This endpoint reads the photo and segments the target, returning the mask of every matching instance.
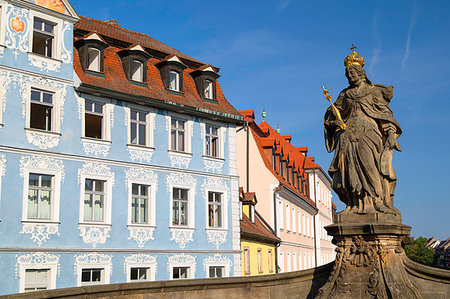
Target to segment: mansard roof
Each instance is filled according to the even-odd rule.
[[[85,73],[81,65],[77,49],[74,49],[74,69],[81,81],[79,91],[89,93],[99,93],[104,96],[170,110],[230,122],[240,122],[244,119],[226,99],[216,79],[216,102],[205,102],[198,93],[194,80],[190,74],[195,71],[202,71],[209,68],[217,74],[218,69],[199,61],[144,34],[122,28],[115,24],[80,16],[80,21],[75,24],[75,41],[91,33],[95,33],[109,45],[104,51],[104,76],[92,76]],[[128,80],[123,68],[121,59],[118,54],[125,50],[136,50],[137,48],[141,49],[152,56],[147,61],[147,86],[135,85]],[[182,72],[183,84],[183,92],[178,94],[168,92],[163,83],[157,64],[163,61],[169,60],[175,56],[183,64],[187,66]]]

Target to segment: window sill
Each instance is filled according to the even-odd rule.
[[[216,157],[207,155],[203,155],[202,157],[207,160],[220,161],[225,161],[225,159],[220,157]]]
[[[42,134],[56,137],[60,137],[61,135],[61,133],[53,131],[48,131],[39,129],[31,128],[25,128],[26,133],[27,132],[30,132]]]
[[[192,157],[192,153],[179,151],[173,150],[168,150],[169,154],[172,154],[181,156]]]
[[[219,227],[208,227],[204,230],[211,231],[215,231],[228,232],[228,229],[227,228]]]
[[[136,227],[151,228],[155,229],[156,227],[155,225],[142,223],[129,223],[128,222],[127,227]]]
[[[144,145],[132,144],[127,144],[127,147],[139,149],[153,150],[156,148],[149,146]]]
[[[23,222],[21,223],[38,224],[61,224],[61,222],[60,221],[52,220],[44,219],[46,220],[34,219],[26,219],[21,221]]]
[[[187,226],[175,226],[171,225],[173,226],[169,226],[169,230],[181,230],[190,231],[194,232],[195,230],[195,228]]]
[[[182,97],[184,98],[185,96],[183,91],[179,91],[173,90],[167,88],[167,90],[169,94],[177,96]]]
[[[110,224],[102,222],[79,222],[79,226],[89,227],[93,226],[98,227],[110,227],[113,225],[111,224]]]
[[[99,139],[90,137],[81,137],[81,139],[82,141],[95,142],[102,144],[109,145],[112,143],[110,140]]]
[[[202,97],[203,101],[209,103],[218,105],[219,104],[217,99],[212,99],[204,98],[203,96],[203,99]]]

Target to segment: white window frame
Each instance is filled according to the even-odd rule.
[[[61,97],[62,91],[61,89],[35,83],[27,82],[26,85],[27,94],[25,97],[26,101],[25,105],[26,121],[25,130],[30,131],[36,131],[41,132],[44,134],[49,134],[53,135],[56,134],[60,135],[61,125]],[[31,89],[39,90],[45,92],[52,93],[53,95],[52,100],[53,104],[52,119],[51,131],[36,129],[30,127],[31,115]]]
[[[302,233],[301,218],[301,213],[299,209],[297,210],[297,214],[298,230],[298,234],[301,235]]]
[[[283,214],[284,216],[283,209],[283,201],[280,199],[278,199],[278,217],[278,221],[280,230],[284,230],[284,221]]]
[[[0,22],[0,48],[4,48],[5,42],[5,33],[6,29],[4,24],[6,24],[6,22]],[[2,20],[6,20],[7,3],[4,1],[0,0],[0,21]],[[0,113],[0,123],[1,121],[1,112]]]
[[[182,185],[174,184],[170,184],[169,189],[170,187],[169,197],[170,195],[169,206],[170,211],[169,214],[169,227],[172,228],[177,228],[182,229],[184,228],[189,229],[194,229],[195,227],[195,192],[193,187],[191,186]],[[174,225],[172,224],[173,210],[173,191],[175,188],[180,189],[184,189],[188,191],[188,208],[187,212],[188,214],[187,221],[188,221],[187,225]]]
[[[169,69],[169,86],[168,84],[169,90],[180,92],[180,72],[179,72],[175,70],[171,69],[170,71]],[[170,78],[171,73],[175,73],[176,75],[176,88],[171,86],[171,76]]]
[[[105,284],[105,280],[106,276],[105,272],[106,270],[105,268],[95,267],[84,267],[81,269],[80,276],[80,286],[89,286]],[[81,281],[82,277],[82,274],[83,270],[100,270],[101,275],[101,279],[100,282],[83,282]]]
[[[203,133],[203,155],[208,158],[215,159],[224,159],[224,140],[225,132],[226,128],[221,124],[217,122],[213,122],[208,120],[208,121],[201,124],[201,129]],[[208,125],[209,126],[217,128],[217,147],[216,151],[217,155],[215,156],[209,155],[207,152],[206,140],[207,134],[208,134],[206,130]]]
[[[42,263],[38,264],[26,263],[21,263],[19,269],[19,293],[24,293],[25,291],[25,276],[26,270],[40,270],[49,269],[48,282],[48,290],[57,288],[56,287],[56,280],[58,264],[56,263]]]
[[[302,254],[300,250],[298,253],[298,264],[299,270],[303,270],[304,268],[303,269],[302,258]]]
[[[29,51],[28,55],[36,57],[40,59],[44,59],[44,61],[47,59],[51,61],[57,60],[61,60],[62,45],[63,39],[63,20],[43,13],[37,12],[39,11],[30,10],[30,22],[29,27],[30,25],[29,40]],[[53,43],[52,56],[50,57],[40,55],[32,52],[33,48],[34,19],[37,18],[50,23],[54,24],[53,35],[54,33]]]
[[[143,227],[141,226],[150,227],[156,227],[156,200],[155,202],[156,194],[156,188],[155,183],[140,179],[133,179],[128,181],[128,226],[136,226]],[[148,194],[149,198],[148,203],[148,209],[147,214],[149,218],[148,223],[132,223],[132,210],[131,206],[132,202],[132,184],[144,185],[148,186]]]
[[[155,120],[155,116],[156,112],[152,109],[146,109],[142,107],[131,104],[127,104],[127,107],[124,107],[126,117],[127,129],[127,146],[132,147],[141,147],[154,148],[154,140]],[[133,144],[131,142],[131,110],[135,110],[139,112],[146,113],[146,134],[145,132],[146,141],[145,145]]]
[[[169,153],[174,153],[179,154],[185,156],[191,156],[192,154],[192,146],[193,126],[193,122],[192,118],[188,117],[185,115],[174,113],[171,112],[170,114],[166,116],[166,128],[168,132],[168,149]],[[183,151],[172,150],[171,143],[171,126],[172,118],[173,118],[185,121],[185,150]]]
[[[292,220],[292,232],[295,233],[297,232],[297,225],[296,221],[295,212],[296,210],[294,206],[293,206],[291,211],[292,213],[291,212]]]
[[[136,59],[130,59],[130,64],[129,69],[130,75],[129,73],[130,78],[130,82],[131,81],[142,83],[145,83],[144,80],[145,77],[144,72],[145,71],[144,64],[145,63],[140,60]],[[135,64],[139,65],[139,68],[136,70],[139,72],[138,76],[139,76],[138,80],[135,80],[133,77],[134,74],[132,73],[133,69],[133,64]]]
[[[174,280],[173,275],[173,271],[175,267],[185,267],[189,268],[188,271],[188,277],[185,279],[194,279],[195,277],[196,265],[195,261],[195,257],[188,255],[181,254],[181,255],[189,258],[183,260],[186,260],[182,262],[176,261],[170,261],[170,256],[169,259],[168,265],[169,273],[169,280]],[[173,256],[176,257],[176,256],[177,255]],[[180,279],[175,279],[178,280]]]
[[[204,97],[207,99],[212,100],[214,100],[214,87],[213,85],[214,83],[215,82],[209,79],[205,79]],[[209,92],[207,92],[208,90],[209,88]]]
[[[274,267],[273,260],[274,262],[273,255],[273,251],[272,249],[268,249],[268,267],[269,273],[273,273],[274,271]]]
[[[87,49],[87,54],[86,52],[87,57],[87,61],[86,70],[92,71],[95,72],[101,72],[101,59],[102,51],[99,49],[95,47],[91,46],[87,46],[86,51]],[[89,53],[92,52],[92,51],[96,53],[97,59],[98,64],[94,66],[98,69],[91,69],[90,66],[91,66],[89,58],[90,58]]]
[[[246,246],[244,246],[243,251],[243,256],[244,270],[244,274],[247,275],[251,274],[251,269],[250,258],[251,260],[250,251],[250,247]]]
[[[280,273],[281,273],[285,272],[284,263],[284,255],[283,251],[280,250],[278,255],[279,255],[278,259],[279,261],[279,265],[278,265],[280,269]]]
[[[286,254],[287,266],[287,272],[291,272],[292,271],[291,264],[291,256],[289,250]]]
[[[77,278],[77,287],[82,286],[81,277],[82,279],[82,269],[104,269],[102,274],[104,279],[101,284],[109,284],[110,280],[112,264],[111,259],[113,258],[109,255],[96,253],[88,253],[80,255],[75,257],[75,271]],[[92,283],[87,285],[93,285]],[[94,285],[100,285],[99,283]]]
[[[154,262],[141,262],[143,261],[137,262],[134,261],[132,262],[125,259],[126,275],[126,282],[134,282],[143,281],[141,280],[131,280],[131,269],[134,268],[149,268],[147,273],[148,275],[148,279],[144,281],[155,281],[156,275],[157,264],[156,263],[156,259],[154,259]]]
[[[212,267],[224,267],[224,271],[222,277],[229,277],[230,275],[230,262],[228,261],[211,261],[206,259],[205,261],[204,259],[204,265],[206,273],[207,278],[209,278],[209,268]]]
[[[81,139],[95,142],[96,141],[102,144],[106,142],[109,144],[111,141],[111,112],[114,108],[114,103],[109,103],[104,100],[99,99],[88,96],[86,97],[80,97],[81,107],[82,108],[81,123],[82,135]],[[99,103],[99,104],[103,105],[102,114],[103,114],[102,127],[102,138],[100,139],[88,137],[85,136],[85,116],[86,112],[85,105],[86,100]]]
[[[257,248],[257,261],[258,273],[260,273],[260,274],[264,272],[263,267],[263,257],[262,248]]]
[[[216,187],[214,188],[206,186],[205,189],[204,194],[205,206],[206,207],[205,212],[205,225],[208,231],[209,230],[228,230],[228,204],[229,200],[228,189],[226,188],[222,188]],[[209,226],[208,212],[209,204],[208,200],[209,192],[223,193],[222,194],[222,226],[220,227],[213,227]]]
[[[90,225],[102,224],[107,225],[111,225],[112,196],[113,176],[109,175],[104,175],[88,174],[80,173],[80,195],[79,218],[79,224]],[[85,179],[100,180],[105,181],[104,192],[105,193],[104,198],[104,215],[103,221],[84,221],[84,206],[85,184]]]
[[[306,236],[306,232],[307,232],[306,228],[306,224],[305,213],[302,213],[302,231],[304,236]]]
[[[55,223],[59,223],[60,203],[61,186],[62,174],[62,170],[56,170],[37,168],[33,168],[27,167],[23,169],[23,180],[22,217],[22,222],[36,222]],[[50,219],[46,219],[32,218],[28,219],[27,210],[28,212],[28,201],[29,181],[29,177],[30,173],[33,173],[53,176],[52,182],[51,203],[51,212]]]

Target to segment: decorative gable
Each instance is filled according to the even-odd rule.
[[[78,16],[73,8],[69,2],[70,1],[64,0],[24,0],[24,1],[40,6],[44,7],[53,11],[54,11],[70,16],[77,18],[78,18]]]

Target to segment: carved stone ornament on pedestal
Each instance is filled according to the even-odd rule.
[[[389,104],[393,96],[393,87],[370,83],[363,68],[365,60],[353,50],[345,59],[346,75],[350,86],[341,92],[333,105],[328,91],[324,89],[324,94],[331,104],[325,115],[324,122],[326,147],[329,152],[335,151],[333,160],[328,171],[332,179],[333,189],[347,206],[345,210],[336,215],[335,224],[325,227],[329,235],[333,236],[333,243],[337,246],[335,265],[327,281],[317,293],[316,298],[422,298],[421,294],[413,284],[404,266],[405,254],[403,246],[413,240],[409,236],[411,227],[401,224],[401,212],[393,206],[394,191],[397,179],[392,164],[393,150],[401,151],[397,139],[402,133],[400,126],[393,116]]]

